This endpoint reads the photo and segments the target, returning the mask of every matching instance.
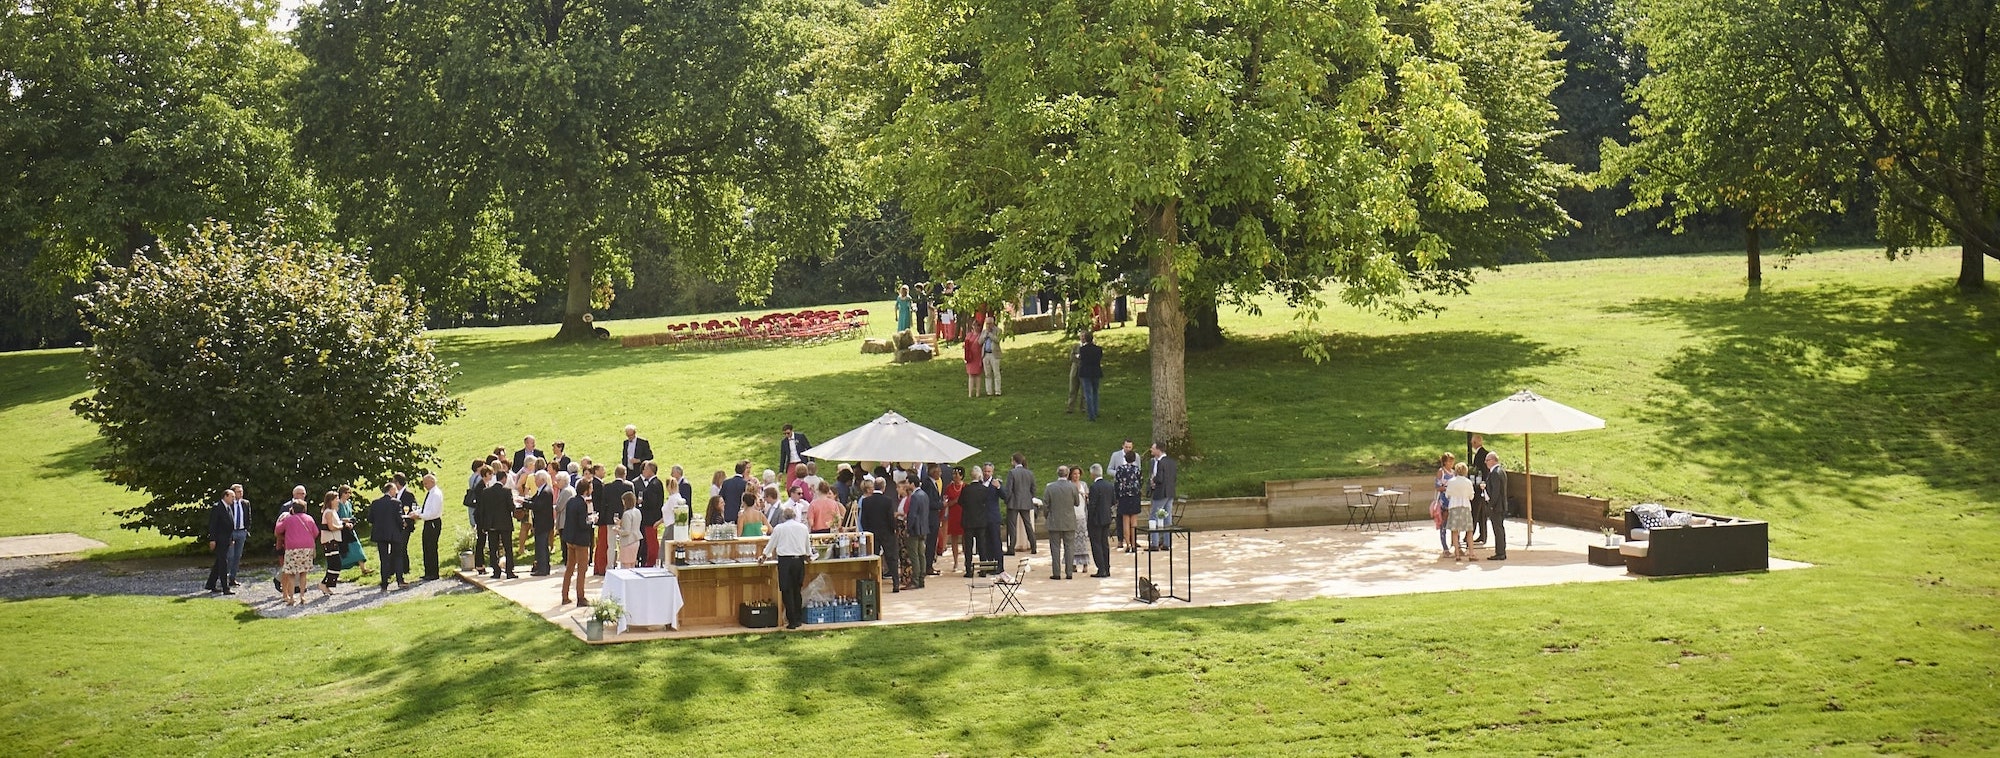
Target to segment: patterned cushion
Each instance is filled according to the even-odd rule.
[[[1637,517],[1642,527],[1650,529],[1671,525],[1671,519],[1664,508],[1656,504],[1643,504],[1632,509],[1633,514]]]

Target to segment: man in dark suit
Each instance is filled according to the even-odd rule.
[[[408,548],[408,540],[416,534],[414,516],[419,508],[417,497],[407,486],[407,477],[399,472],[392,477],[399,503],[406,515],[402,548],[399,552],[401,562],[398,573],[404,575],[411,573],[411,566]]]
[[[964,577],[973,577],[972,565],[976,554],[982,560],[993,560],[984,552],[988,518],[987,499],[992,497],[976,467],[964,483],[958,496],[963,529],[962,544],[965,566]]]
[[[1098,418],[1100,386],[1103,374],[1102,364],[1103,348],[1095,343],[1093,334],[1087,331],[1082,334],[1082,343],[1077,349],[1077,373],[1081,387],[1083,401],[1088,421],[1094,421]]]
[[[634,491],[638,494],[640,502],[642,535],[639,552],[640,566],[651,567],[658,564],[660,548],[658,537],[659,525],[665,517],[666,486],[658,477],[657,464],[649,460],[644,463],[641,476],[633,482]]]
[[[484,533],[488,552],[486,563],[495,579],[503,574],[508,578],[517,578],[513,568],[512,521],[513,495],[490,468],[482,470],[482,485],[476,497],[477,522]]]
[[[994,562],[1004,570],[1004,558],[1006,554],[1002,546],[1002,531],[1007,523],[1004,510],[1006,503],[1006,495],[1001,483],[996,477],[993,465],[989,462],[982,465],[981,469],[987,494],[986,519],[985,532],[982,536],[982,554],[986,559]]]
[[[1508,509],[1507,476],[1497,453],[1488,452],[1484,459],[1486,468],[1484,479],[1487,485],[1490,502],[1487,513],[1490,524],[1494,553],[1487,560],[1506,560],[1506,547],[1505,520]]]
[[[1484,476],[1487,468],[1485,462],[1489,453],[1484,444],[1483,434],[1471,434],[1468,440],[1468,446],[1474,448],[1466,458],[1475,484],[1475,493],[1471,503],[1473,522],[1475,526],[1474,545],[1487,543],[1487,511],[1490,506],[1490,499],[1485,490]]]
[[[1177,462],[1166,455],[1160,443],[1156,441],[1150,447],[1151,458],[1149,476],[1149,490],[1152,508],[1150,518],[1159,518],[1167,523],[1171,523],[1177,489]],[[1171,535],[1153,535],[1151,541],[1150,550],[1171,548]]]
[[[720,486],[719,495],[721,496],[725,523],[736,523],[743,495],[748,485],[745,476],[750,464],[748,460],[739,460],[734,467],[734,476],[724,481]]]
[[[777,469],[781,482],[789,479],[793,465],[811,460],[802,453],[813,446],[804,434],[795,432],[792,424],[788,423],[782,427],[782,436],[779,442],[779,464]]]
[[[628,469],[621,465],[614,468],[614,478],[598,487],[593,503],[600,527],[599,538],[603,541],[595,558],[594,565],[598,576],[603,576],[607,570],[609,559],[609,525],[615,524],[623,511],[624,494],[636,492],[633,484],[627,479]]]
[[[522,449],[515,452],[512,458],[512,470],[517,472],[524,471],[529,459],[542,459],[546,457],[537,447],[535,437],[531,435],[524,437]]]
[[[872,479],[863,483],[863,496],[860,502],[860,529],[872,533],[877,554],[881,556],[883,576],[892,586],[892,592],[900,590],[898,579],[900,545],[895,538],[895,515],[896,500],[884,493],[876,491],[877,484]],[[881,486],[887,486],[886,480]]]
[[[233,490],[226,489],[218,502],[211,506],[207,515],[207,531],[210,549],[215,556],[204,588],[211,593],[235,594],[230,584],[228,569],[228,561],[234,527],[234,515],[241,510]]]
[[[407,537],[403,519],[404,510],[395,484],[391,482],[381,486],[382,496],[370,504],[366,515],[371,527],[371,536],[377,547],[381,591],[387,591],[390,577],[395,576],[399,590],[408,586],[406,553]]]
[[[1086,517],[1090,554],[1097,571],[1090,576],[1097,578],[1110,577],[1110,535],[1116,519],[1116,491],[1114,482],[1105,478],[1102,465],[1093,463],[1090,468],[1092,480],[1088,485],[1086,504]]]
[[[644,461],[652,460],[654,456],[648,440],[637,436],[637,429],[635,425],[627,425],[624,429],[624,440],[620,442],[621,462],[627,472],[635,472],[639,470]]]

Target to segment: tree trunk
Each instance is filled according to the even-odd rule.
[[[1180,286],[1172,266],[1178,244],[1177,201],[1170,201],[1154,214],[1154,233],[1157,238],[1150,262],[1151,288],[1147,311],[1152,384],[1153,440],[1178,458],[1187,448],[1189,439],[1185,381],[1185,358],[1186,318],[1182,311]]]
[[[1760,229],[1754,223],[1745,225],[1748,287],[1757,288],[1761,286],[1761,246]]]
[[[1985,287],[1984,259],[1988,256],[2000,257],[2000,250],[1995,250],[1992,245],[1978,238],[1967,238],[1961,244],[1961,267],[1957,283],[1958,290],[1967,294],[1981,292]]]
[[[1185,347],[1189,350],[1206,350],[1219,347],[1225,342],[1225,337],[1219,326],[1219,307],[1217,299],[1211,295],[1193,295],[1184,299],[1185,335]]]
[[[594,338],[594,326],[583,319],[591,308],[594,255],[587,243],[580,241],[573,244],[570,252],[563,321],[555,340],[560,341],[584,341]]]

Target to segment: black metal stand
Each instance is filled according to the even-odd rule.
[[[1135,529],[1135,540],[1150,546],[1152,536],[1166,536],[1174,538],[1174,543],[1163,550],[1155,551],[1140,547],[1134,553],[1134,570],[1135,582],[1134,599],[1152,603],[1141,595],[1141,580],[1153,580],[1153,557],[1156,552],[1164,552],[1168,558],[1167,582],[1163,585],[1155,582],[1155,587],[1165,590],[1158,597],[1176,599],[1191,603],[1192,585],[1191,569],[1192,565],[1191,530],[1183,527],[1171,527],[1154,529],[1141,526]],[[1179,561],[1175,554],[1176,549],[1182,551],[1189,569],[1184,572],[1179,569]],[[1140,558],[1143,554],[1145,561],[1145,573],[1140,575]]]

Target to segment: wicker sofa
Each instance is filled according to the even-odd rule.
[[[1709,514],[1688,512],[1694,520],[1707,519],[1706,525],[1664,526],[1650,529],[1646,540],[1631,540],[1634,530],[1644,528],[1637,515],[1628,509],[1624,515],[1627,540],[1620,549],[1630,573],[1647,576],[1668,576],[1768,570],[1768,526],[1767,522]]]

